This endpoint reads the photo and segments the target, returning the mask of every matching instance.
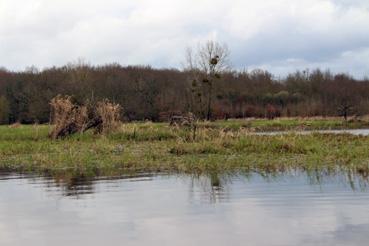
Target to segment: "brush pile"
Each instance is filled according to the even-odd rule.
[[[52,130],[49,136],[53,139],[58,139],[77,133],[82,133],[90,129],[94,129],[96,134],[106,134],[114,130],[119,126],[121,106],[110,102],[106,99],[96,103],[97,104],[87,101],[85,104],[81,105],[74,103],[71,96],[64,96],[58,95],[50,101],[51,109],[51,114],[50,121],[53,126]]]

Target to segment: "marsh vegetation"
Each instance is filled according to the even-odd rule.
[[[61,140],[53,140],[48,137],[51,127],[47,125],[30,125],[0,126],[0,168],[25,172],[36,172],[66,177],[81,176],[111,176],[134,172],[210,173],[231,173],[255,171],[260,173],[279,172],[294,169],[309,171],[320,170],[327,172],[334,172],[338,170],[346,170],[366,177],[369,173],[369,137],[346,134],[330,134],[314,133],[306,135],[302,135],[292,132],[282,135],[258,135],[254,132],[264,132],[268,130],[334,129],[359,127],[358,122],[346,123],[339,119],[305,119],[251,120],[235,120],[211,122],[199,122],[195,140],[192,131],[185,127],[171,126],[166,123],[158,123],[146,122],[121,124],[115,131],[104,135],[96,135],[93,130],[76,134]]]

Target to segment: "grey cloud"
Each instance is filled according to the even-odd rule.
[[[232,53],[232,64],[237,68],[266,67],[274,72],[284,74],[304,66],[310,67],[318,65],[324,65],[334,70],[342,67],[348,72],[360,77],[368,74],[368,63],[357,59],[369,60],[369,54],[358,52],[369,48],[369,2],[362,0],[351,1],[345,0],[277,0],[259,1],[249,0],[179,1],[159,0],[154,2],[149,0],[127,1],[109,0],[103,1],[88,0],[66,1],[26,0],[0,0],[0,65],[12,69],[22,69],[28,66],[48,67],[54,65],[62,65],[79,57],[83,57],[94,64],[117,62],[124,64],[150,64],[157,67],[179,67],[186,47],[208,39],[215,39],[228,43]],[[351,54],[345,62],[343,54]]]

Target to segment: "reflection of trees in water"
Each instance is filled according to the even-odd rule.
[[[141,180],[145,178],[151,178],[155,175],[146,173],[138,173],[136,174],[131,174],[122,176],[110,177],[101,177],[91,178],[83,176],[72,177],[66,181],[60,180],[56,182],[62,189],[62,196],[70,196],[78,199],[84,197],[82,196],[95,193],[96,185],[99,183],[105,183],[122,180],[132,180],[137,179]]]
[[[220,174],[216,172],[206,174],[198,175],[192,175],[191,178],[189,193],[191,200],[195,200],[195,196],[199,195],[201,200],[207,201],[212,203],[216,203],[221,201],[225,201],[229,199],[230,190],[230,186],[232,179],[233,175]]]
[[[40,186],[44,189],[49,192],[55,192],[55,190],[63,196],[70,196],[74,197],[78,199],[83,195],[90,194],[94,193],[94,181],[85,177],[73,177],[65,181],[61,179],[50,176],[45,176],[33,174],[19,174],[14,172],[6,171],[0,171],[0,180],[18,179],[24,179],[30,184],[38,187]]]
[[[322,187],[326,184],[331,183],[340,183],[344,185],[348,185],[352,190],[366,190],[368,186],[369,182],[368,176],[351,168],[316,168],[307,170],[296,169],[274,172],[257,172],[249,171],[225,173],[218,172],[214,172],[198,175],[191,175],[190,190],[191,196],[196,196],[197,188],[201,188],[202,198],[214,203],[229,199],[232,181],[236,179],[241,179],[251,183],[251,177],[259,176],[266,182],[288,181],[290,177],[299,177],[306,178],[310,185],[317,185]],[[75,177],[66,182],[58,183],[62,188],[64,196],[72,196],[78,198],[84,195],[95,193],[95,187],[97,182],[107,182],[115,180],[134,179],[142,180],[142,178],[153,178],[155,174],[142,173],[140,174],[131,174],[126,176],[110,177],[103,177],[92,179],[84,177]],[[188,175],[183,176],[188,177]]]
[[[84,198],[84,196],[95,193],[98,183],[113,183],[120,180],[140,181],[149,179],[150,180],[156,175],[152,174],[144,173],[128,174],[123,176],[109,177],[98,177],[92,178],[84,176],[64,177],[59,177],[45,176],[33,174],[21,174],[7,170],[0,170],[0,180],[9,180],[13,179],[17,180],[21,179],[25,179],[27,183],[31,184],[44,189],[49,193],[54,193],[58,195],[80,199]]]
[[[368,170],[364,168],[360,168],[347,166],[333,167],[316,167],[308,169],[303,169],[293,168],[282,171],[250,171],[250,170],[239,172],[212,172],[204,174],[194,174],[190,175],[190,196],[193,198],[198,195],[203,200],[214,203],[229,199],[231,190],[231,184],[233,180],[238,179],[244,180],[251,183],[251,177],[260,177],[263,181],[272,183],[282,181],[287,181],[292,177],[305,178],[310,185],[319,186],[323,188],[325,184],[333,183],[345,185],[349,187],[353,190],[367,190],[369,183]],[[44,176],[28,174],[22,174],[0,169],[0,180],[19,179],[25,179],[32,184],[41,185],[47,190],[51,192],[56,188],[61,195],[79,199],[86,195],[96,193],[96,184],[110,182],[116,180],[125,180],[123,179],[140,180],[147,178],[151,179],[157,174],[151,173],[135,173],[123,176],[90,178],[82,176],[77,176],[66,179]],[[189,174],[179,174],[187,179]]]
[[[292,177],[306,177],[310,185],[317,185],[322,187],[326,184],[331,183],[339,183],[343,185],[348,185],[354,191],[358,189],[362,190],[366,190],[369,184],[369,174],[367,169],[365,169],[349,166],[345,166],[323,167],[317,166],[309,169],[295,168],[286,169],[282,171],[258,171],[246,173],[243,173],[240,175],[249,178],[254,175],[258,175],[262,177],[264,181],[269,182],[276,182],[280,181],[287,180]]]
[[[74,197],[78,199],[82,196],[84,195],[93,194],[95,190],[95,181],[91,179],[84,177],[75,177],[70,179],[67,183],[63,184],[64,183],[61,184],[62,190],[62,195],[65,196],[69,196]]]
[[[318,185],[322,187],[327,183],[333,183],[331,182],[340,183],[343,185],[348,185],[353,191],[360,190],[367,190],[369,183],[368,175],[367,172],[363,172],[356,168],[350,167],[336,167],[334,168],[316,168],[309,170],[305,170],[306,175],[311,185]]]
[[[210,187],[211,187],[210,191],[210,200],[213,202],[218,202],[224,199],[228,193],[226,192],[227,184],[225,181],[221,180],[221,177],[216,173],[212,173],[209,175]]]
[[[265,182],[271,183],[276,182],[282,182],[287,181],[292,178],[298,178],[306,179],[308,183],[313,186],[319,186],[323,189],[325,184],[326,185],[334,183],[337,184],[341,184],[344,186],[348,186],[354,191],[358,190],[367,191],[369,184],[369,179],[367,174],[362,172],[358,172],[357,169],[349,168],[313,168],[308,170],[304,170],[295,168],[287,170],[275,172],[268,171],[262,172],[250,171],[246,171],[234,173],[226,173],[228,174],[214,172],[202,175],[195,175],[191,176],[190,193],[191,198],[195,198],[196,195],[199,195],[197,188],[200,187],[204,199],[213,203],[229,199],[232,180],[238,179],[246,181],[245,186],[248,182],[252,182],[252,177],[260,177]]]

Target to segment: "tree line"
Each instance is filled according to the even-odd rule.
[[[205,73],[200,68],[188,67],[184,70],[172,69],[155,69],[148,66],[122,66],[118,64],[112,64],[100,66],[92,66],[81,62],[60,67],[53,67],[39,71],[33,68],[20,72],[14,72],[4,69],[0,69],[0,124],[7,124],[16,122],[25,123],[47,123],[50,118],[50,102],[56,95],[71,95],[76,102],[109,100],[114,103],[123,105],[122,119],[127,121],[138,120],[165,121],[172,115],[193,112],[198,118],[209,119],[243,118],[248,117],[311,116],[338,116],[363,115],[369,113],[369,79],[358,80],[347,74],[333,74],[328,71],[322,71],[318,69],[313,71],[299,71],[290,74],[282,79],[275,78],[272,74],[265,70],[237,71],[228,69],[219,71],[212,67]],[[216,65],[216,60],[210,61],[211,65]]]

